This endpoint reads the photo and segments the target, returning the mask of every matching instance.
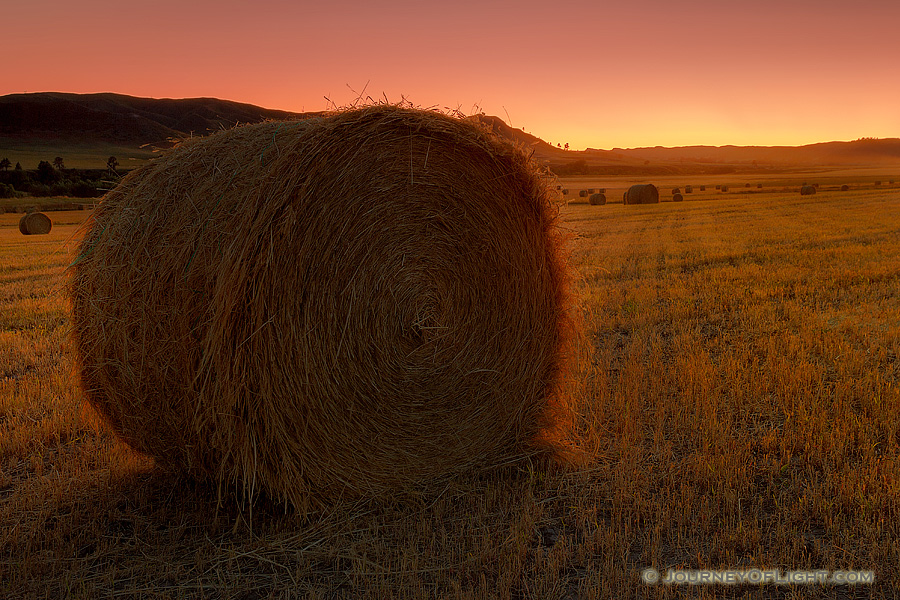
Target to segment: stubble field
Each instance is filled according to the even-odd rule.
[[[0,596],[98,597],[321,598],[642,598],[647,597],[890,598],[900,594],[900,317],[900,191],[864,185],[845,193],[823,189],[815,197],[771,190],[763,194],[728,194],[646,206],[568,204],[562,210],[565,224],[576,234],[572,255],[578,311],[585,324],[569,383],[580,447],[589,460],[576,470],[537,464],[456,480],[430,494],[340,505],[304,521],[265,501],[251,508],[216,500],[216,492],[161,472],[98,426],[80,406],[68,353],[65,272],[78,225],[88,212],[50,213],[55,225],[51,235],[24,237],[17,230],[18,214],[0,214]],[[669,569],[865,570],[874,572],[874,585],[645,585],[640,573],[650,566],[665,576]]]

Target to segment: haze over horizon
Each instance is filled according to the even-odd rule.
[[[551,143],[570,144],[571,149],[695,145],[797,145],[871,137],[900,137],[900,40],[893,31],[900,19],[900,2],[880,0],[851,3],[834,0],[762,0],[751,5],[698,0],[675,3],[653,0],[630,2],[484,3],[460,2],[450,9],[403,0],[381,3],[306,4],[275,0],[260,0],[250,8],[234,0],[117,5],[114,9],[96,0],[74,3],[51,0],[41,3],[19,3],[5,8],[7,44],[20,55],[5,66],[0,95],[30,92],[116,93],[157,98],[214,97],[299,113],[352,103],[360,94],[397,101],[404,97],[415,104],[491,114]]]

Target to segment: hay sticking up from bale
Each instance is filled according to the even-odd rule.
[[[659,193],[657,187],[652,184],[638,184],[632,186],[625,192],[624,201],[625,204],[646,204],[659,203]]]
[[[555,419],[566,414],[560,394],[570,320],[567,271],[562,250],[564,238],[545,178],[528,156],[472,122],[427,111],[380,105],[302,121],[250,125],[190,141],[124,178],[95,210],[72,270],[73,331],[81,386],[87,399],[125,441],[163,465],[240,489],[251,498],[262,491],[307,512],[339,497],[391,493],[461,472],[514,460],[552,441]]]
[[[48,234],[52,228],[52,223],[49,217],[42,213],[38,212],[29,212],[22,217],[19,222],[19,230],[24,235],[39,235]]]

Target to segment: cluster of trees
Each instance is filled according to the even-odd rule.
[[[107,163],[107,169],[66,169],[63,157],[57,156],[52,162],[40,161],[36,169],[32,170],[23,169],[20,163],[16,162],[14,168],[11,161],[7,158],[0,159],[0,198],[8,198],[30,196],[36,197],[63,196],[82,198],[92,198],[100,195],[98,188],[103,187],[103,179],[118,178],[118,162],[114,156],[110,157]]]

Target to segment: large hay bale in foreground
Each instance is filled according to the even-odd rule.
[[[37,235],[48,234],[52,228],[52,223],[49,217],[40,212],[29,212],[22,217],[19,222],[19,230],[24,235]]]
[[[381,105],[307,120],[246,126],[188,142],[124,178],[92,214],[75,263],[70,287],[80,383],[87,399],[126,442],[171,468],[240,488],[251,497],[262,490],[306,512],[339,497],[386,493],[471,469],[506,462],[545,445],[561,404],[558,399],[569,320],[566,268],[561,253],[563,238],[543,175],[528,156],[472,122],[430,112]]]
[[[601,193],[596,193],[589,196],[589,201],[590,205],[606,205],[606,198],[605,194]]]
[[[651,184],[638,184],[630,187],[625,193],[624,200],[624,204],[644,204],[659,203],[659,192],[655,185]]]
[[[811,185],[804,185],[806,186],[802,186],[800,191],[801,195],[812,195],[816,194],[816,190],[817,191],[815,187]]]

